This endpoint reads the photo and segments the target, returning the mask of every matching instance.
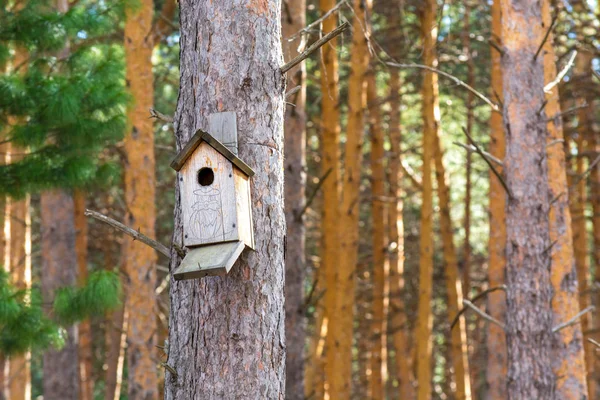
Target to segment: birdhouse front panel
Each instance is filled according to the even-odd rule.
[[[234,168],[231,162],[207,143],[203,141],[194,151],[180,171],[180,177],[179,182],[183,213],[184,243],[186,247],[195,246],[240,239],[238,233],[238,215],[236,203],[236,194]]]

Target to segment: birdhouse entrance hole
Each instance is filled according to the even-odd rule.
[[[198,179],[198,183],[202,186],[210,186],[214,181],[214,173],[212,169],[207,167],[204,167],[199,170],[197,175]]]

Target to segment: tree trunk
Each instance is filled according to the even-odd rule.
[[[284,245],[285,225],[283,205],[283,146],[284,78],[281,74],[280,1],[262,2],[239,2],[180,2],[181,51],[180,57],[181,84],[175,120],[177,147],[180,151],[197,129],[207,129],[209,114],[221,111],[233,111],[237,113],[239,156],[257,171],[251,182],[256,251],[246,250],[227,276],[209,277],[191,281],[171,281],[170,293],[171,305],[165,399],[283,398],[285,390],[284,281]],[[174,242],[182,247],[181,203],[176,193]],[[171,271],[182,261],[173,249]]]
[[[450,213],[450,191],[446,179],[446,174],[443,162],[443,152],[437,131],[434,140],[434,148],[435,170],[440,212],[440,229],[442,238],[448,298],[447,308],[449,321],[453,321],[462,305],[463,297],[461,277],[459,272],[457,255],[452,234],[453,230]],[[456,399],[471,400],[471,386],[469,368],[466,323],[464,316],[460,316],[451,333],[449,345],[456,387],[455,394]],[[436,98],[437,93],[433,93]]]
[[[507,294],[506,333],[508,349],[508,399],[555,399],[555,377],[552,370],[551,358],[552,350],[552,286],[550,278],[551,246],[549,227],[549,191],[546,154],[547,131],[543,108],[544,100],[544,74],[543,57],[536,58],[536,53],[543,40],[548,28],[542,23],[541,4],[534,0],[502,0],[503,23],[502,36],[504,51],[502,59],[504,104],[503,116],[506,135],[506,156],[504,160],[506,182],[511,194],[508,199],[506,220],[507,230],[507,270],[506,274]]]
[[[350,74],[348,82],[348,120],[346,128],[345,166],[342,191],[341,206],[338,206],[339,212],[338,224],[340,228],[336,293],[338,293],[335,311],[329,315],[331,339],[327,354],[333,358],[332,363],[328,365],[328,379],[331,398],[340,399],[350,398],[351,389],[352,365],[352,352],[354,313],[355,272],[358,259],[358,231],[360,183],[362,164],[362,153],[364,122],[364,111],[366,107],[366,76],[369,60],[369,52],[367,47],[368,21],[372,4],[371,0],[355,0],[353,6],[356,13],[353,24],[350,65]]]
[[[92,378],[93,357],[92,350],[92,336],[90,320],[89,319],[79,323],[79,354],[80,400],[93,400],[93,388],[94,382]],[[74,202],[76,238],[76,249],[78,268],[78,284],[85,285],[87,281],[88,231],[87,220],[84,214],[86,207],[86,201],[84,193],[80,190],[74,191]]]
[[[500,181],[490,169],[489,174],[489,223],[490,229],[489,240],[488,283],[491,288],[498,287],[505,283],[506,259],[506,193]],[[507,398],[506,385],[507,366],[506,339],[504,330],[495,324],[488,323],[486,344],[488,357],[486,370],[487,400],[503,400]],[[500,113],[492,112],[490,118],[490,138],[489,153],[502,160],[505,156],[505,136]],[[491,59],[491,75],[492,97],[497,104],[502,104],[503,86],[502,82],[501,55],[494,47],[490,45]],[[488,314],[500,321],[505,321],[506,300],[505,291],[496,291],[488,294],[487,303]],[[491,11],[492,21],[492,27],[491,38],[496,44],[501,45],[502,24],[500,0],[494,0]],[[495,166],[499,173],[503,172],[501,166]]]
[[[423,137],[422,196],[420,234],[418,316],[416,333],[417,349],[417,362],[418,400],[427,400],[431,398],[432,386],[432,370],[431,366],[432,346],[431,336],[433,319],[431,306],[433,273],[433,192],[431,176],[435,142],[439,125],[438,75],[426,71],[423,75],[422,92]],[[437,5],[435,0],[426,0],[421,11],[421,34],[423,46],[423,64],[432,67],[437,67],[437,59],[435,49],[437,38],[437,29],[435,22]]]
[[[293,400],[304,399],[304,354],[306,321],[304,315],[304,287],[306,266],[305,257],[305,233],[303,211],[305,200],[306,170],[305,155],[306,132],[305,128],[306,76],[304,62],[287,72],[287,86],[292,89],[300,84],[300,90],[293,97],[286,99],[295,105],[286,107],[284,131],[284,149],[285,159],[284,163],[286,230],[286,274],[285,278],[286,338],[286,399]],[[283,2],[282,17],[282,38],[284,59],[290,60],[298,54],[298,49],[302,38],[300,36],[291,42],[286,39],[306,26],[306,0],[290,0]]]
[[[392,337],[396,375],[401,399],[410,400],[414,399],[416,395],[413,385],[414,378],[410,369],[408,336],[407,331],[407,321],[404,298],[404,263],[405,259],[404,248],[403,198],[404,194],[403,185],[403,172],[401,166],[401,146],[402,140],[400,110],[401,101],[400,86],[400,75],[399,71],[390,70],[390,96],[389,139],[391,151],[389,165],[389,184],[390,196],[396,200],[388,209],[389,242],[390,284],[390,330]]]
[[[378,100],[375,74],[372,70],[367,79],[367,104],[369,104],[369,120],[371,139],[371,151],[370,155],[371,173],[371,184],[373,231],[372,242],[373,259],[372,290],[372,320],[368,339],[371,340],[370,379],[370,385],[371,399],[385,399],[385,383],[387,379],[387,307],[389,295],[389,264],[387,256],[386,214],[385,165],[384,133],[382,126],[382,120],[379,108],[376,104]]]
[[[42,193],[41,198],[41,220],[42,264],[41,283],[43,300],[45,304],[52,304],[54,297],[55,290],[64,286],[77,285],[77,255],[75,251],[75,240],[74,205],[72,195],[64,190],[54,190]],[[75,400],[79,398],[78,347],[78,329],[75,325],[67,328],[64,347],[59,350],[51,349],[45,352],[43,358],[43,388],[44,398],[53,399]]]
[[[125,30],[126,79],[133,98],[133,103],[128,111],[129,132],[125,140],[125,158],[124,173],[127,210],[126,220],[128,226],[132,226],[151,238],[155,237],[155,171],[153,122],[148,117],[148,110],[153,106],[153,78],[151,58],[153,46],[151,31],[154,11],[154,4],[152,0],[143,0],[138,7],[128,9]],[[125,250],[125,289],[127,293],[125,307],[129,316],[127,342],[128,392],[130,398],[150,400],[158,398],[158,392],[156,338],[157,331],[155,290],[156,280],[156,254],[154,250],[138,241],[128,241]]]

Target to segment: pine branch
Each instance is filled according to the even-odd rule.
[[[574,64],[575,58],[577,54],[577,50],[574,50],[569,60],[565,66],[560,72],[554,80],[546,85],[544,88],[544,93],[548,93],[563,79],[566,74]]]
[[[484,319],[499,326],[504,330],[505,329],[505,325],[501,322],[494,318],[477,307],[472,303],[468,300],[463,300],[463,304],[471,309]]]
[[[483,155],[500,166],[503,166],[503,162],[501,160],[494,156],[489,153],[482,150]],[[452,143],[456,145],[463,148],[469,152],[474,153],[472,152],[477,152],[474,146],[461,143],[457,142]]]
[[[130,236],[135,240],[138,240],[143,243],[154,249],[168,258],[172,257],[168,248],[162,244],[127,226],[113,219],[98,212],[92,210],[86,209],[84,215],[94,218],[111,226]]]
[[[319,24],[326,19],[332,14],[336,12],[340,7],[347,3],[347,0],[342,0],[333,7],[319,18],[294,34],[286,39],[288,41],[292,41],[297,37],[303,34],[307,33],[314,27]]]
[[[173,118],[174,117],[163,114],[157,110],[150,108],[149,110],[150,114],[150,118],[155,118],[164,122],[169,123],[173,123]]]
[[[280,68],[283,75],[285,73],[311,55],[315,51],[317,50],[328,42],[336,37],[344,31],[349,28],[350,24],[347,22],[345,22],[330,32],[322,38],[315,42],[292,60],[285,64]]]
[[[533,58],[533,61],[536,61],[538,56],[547,40],[555,25],[555,23],[558,17],[557,13],[553,18],[549,27]]]
[[[575,324],[583,315],[596,309],[595,308],[594,306],[590,306],[585,309],[581,311],[572,318],[564,323],[560,324],[553,328],[552,327],[552,332],[555,333],[559,332],[559,331],[568,327]]]
[[[501,286],[492,287],[485,290],[478,294],[470,300],[471,303],[475,303],[476,301],[490,293],[494,292],[499,290],[506,291],[506,286],[504,285],[499,285]],[[458,320],[463,313],[467,310],[466,306],[459,310],[459,311],[453,320],[450,326],[451,331],[458,321]]]

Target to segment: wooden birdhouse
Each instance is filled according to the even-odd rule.
[[[170,166],[178,172],[178,183],[180,192],[183,226],[183,242],[188,251],[180,266],[174,272],[175,280],[190,279],[213,275],[224,275],[229,271],[246,246],[253,249],[254,245],[250,191],[250,178],[254,175],[254,171],[238,157],[236,113],[232,112],[210,114],[208,133],[199,129],[172,162]]]

